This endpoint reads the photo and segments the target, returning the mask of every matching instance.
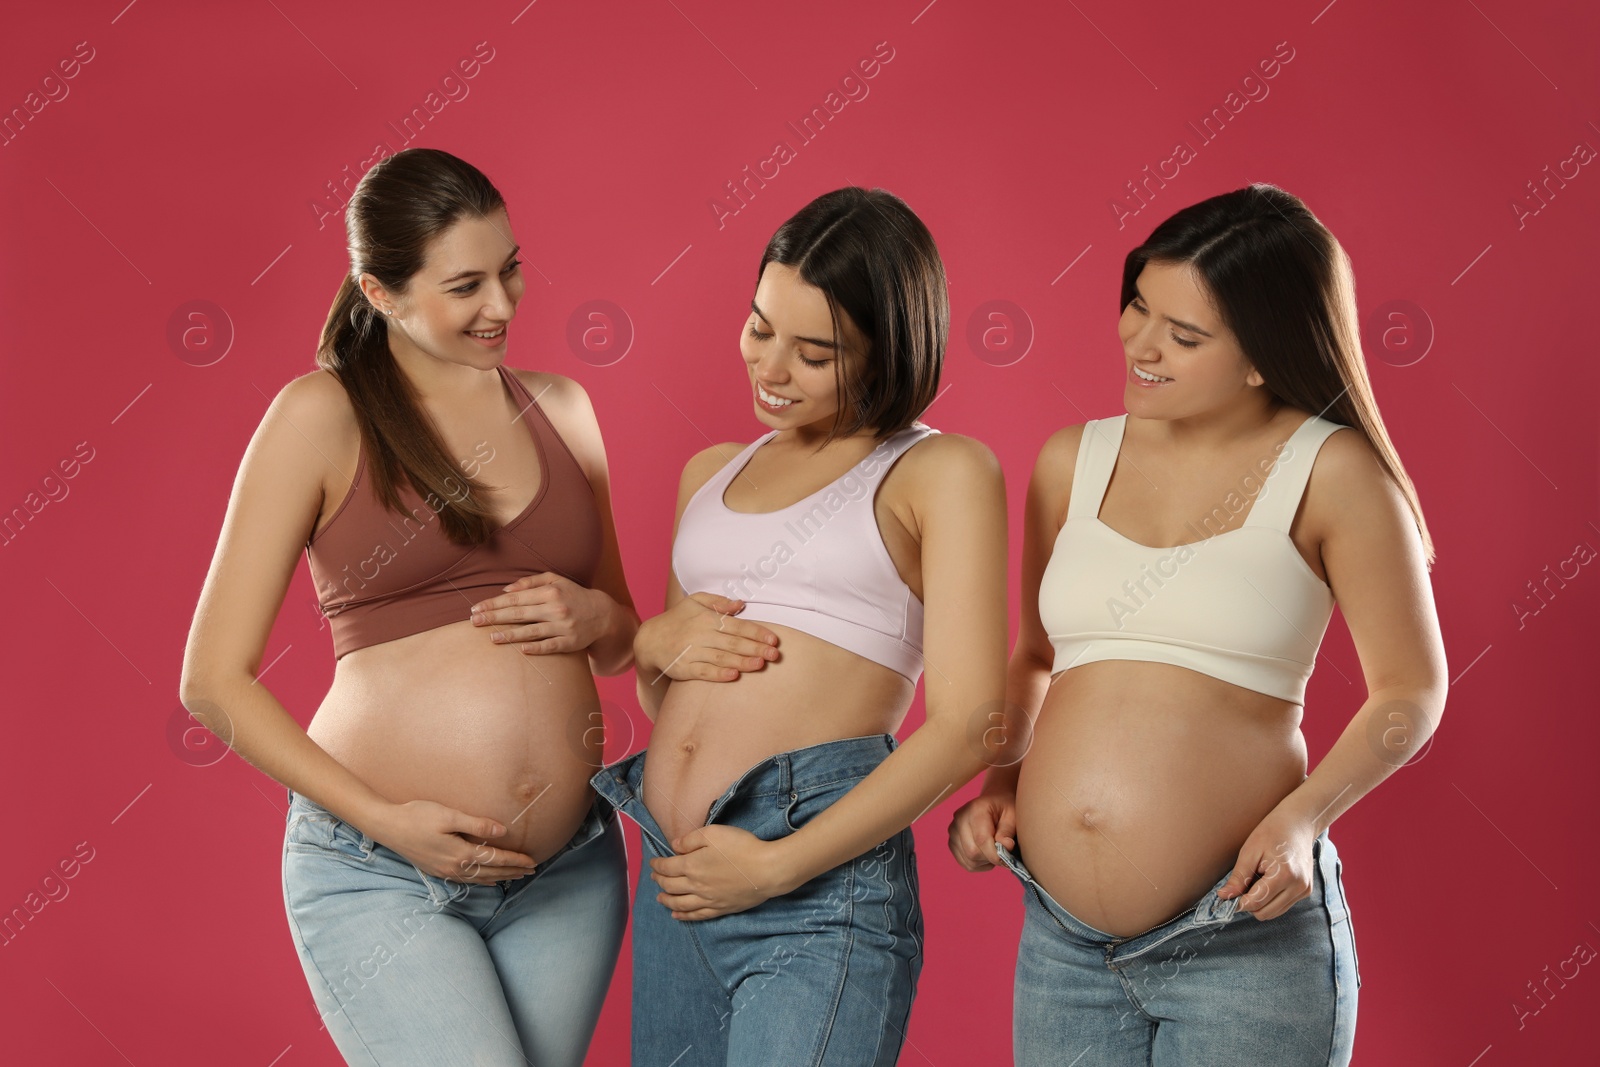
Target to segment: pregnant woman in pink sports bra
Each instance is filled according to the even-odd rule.
[[[503,197],[477,168],[436,149],[409,149],[381,161],[363,176],[346,210],[350,266],[323,331],[317,371],[289,382],[274,400],[245,455],[189,638],[182,679],[183,704],[240,755],[288,788],[282,888],[290,932],[326,1030],[350,1064],[581,1065],[614,969],[627,916],[626,858],[618,818],[587,784],[600,755],[595,674],[626,671],[637,626],[616,546],[602,438],[583,388],[560,375],[507,368],[508,334],[524,285]],[[332,684],[305,731],[258,679],[267,639],[303,550],[337,656]]]
[[[1005,498],[1000,467],[986,446],[917,421],[936,395],[948,328],[947,285],[933,237],[903,201],[883,191],[846,188],[821,196],[780,227],[763,254],[740,342],[752,413],[770,429],[754,442],[714,445],[688,460],[680,483],[666,611],[644,623],[635,642],[640,700],[655,724],[647,749],[601,771],[594,786],[642,827],[645,857],[633,910],[633,1063],[667,1067],[890,1065],[899,1054],[922,960],[922,928],[910,823],[982,770],[982,753],[967,743],[968,724],[1002,700],[1005,656]],[[901,745],[895,740],[920,676],[926,679],[926,720]]]
[[[1032,721],[950,825],[950,850],[969,871],[1004,865],[1022,881],[1026,916],[1015,974],[1014,1035],[1017,1064],[1090,1067],[1348,1064],[1351,1055],[1359,980],[1353,932],[1329,825],[1419,749],[1440,721],[1447,671],[1427,573],[1433,553],[1414,490],[1385,431],[1361,360],[1349,261],[1336,239],[1295,196],[1260,184],[1203,201],[1165,220],[1125,261],[1120,305],[1125,414],[1059,430],[1042,447],[1027,494],[1019,636],[1012,655],[1008,696]],[[1300,725],[1305,688],[1335,602],[1354,637],[1365,695],[1338,741],[1309,777]]]

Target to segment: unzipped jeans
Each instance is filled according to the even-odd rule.
[[[677,920],[658,899],[648,860],[675,854],[641,798],[646,754],[641,751],[603,769],[591,779],[597,791],[641,826],[644,849],[633,909],[632,1067],[864,1067],[894,1064],[901,1048],[923,957],[923,932],[912,833],[908,828],[791,892],[747,910],[706,920]],[[776,754],[748,769],[708,809],[707,824],[738,826],[767,841],[790,835],[846,793],[896,748],[894,737],[884,734],[843,739]]]

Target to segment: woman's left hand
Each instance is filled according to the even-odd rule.
[[[693,830],[671,843],[678,855],[650,860],[651,876],[662,889],[656,899],[669,908],[677,920],[700,920],[747,910],[787,891],[776,868],[775,843],[762,840],[744,829],[723,825],[709,825]]]
[[[470,618],[475,625],[498,627],[490,637],[497,643],[520,643],[520,651],[529,654],[545,654],[585,650],[607,632],[615,602],[605,592],[584,587],[559,574],[542,572],[518,578],[500,595],[472,606]]]
[[[1300,900],[1309,896],[1313,886],[1313,843],[1317,835],[1315,827],[1305,820],[1270,813],[1249,836],[1241,849],[1235,866],[1227,882],[1216,894],[1223,900],[1240,897],[1239,909],[1263,921],[1278,917]]]

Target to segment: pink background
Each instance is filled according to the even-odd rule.
[[[1568,557],[1598,548],[1594,262],[1600,171],[1566,159],[1600,148],[1600,11],[1588,2],[1298,2],[979,5],[952,0],[771,6],[721,1],[337,5],[291,0],[245,5],[108,1],[10,13],[0,41],[0,108],[38,108],[0,144],[3,509],[37,509],[0,539],[9,681],[0,768],[9,813],[0,912],[21,906],[83,841],[93,858],[0,949],[0,1027],[14,1063],[337,1064],[294,955],[280,900],[284,790],[233,755],[186,743],[176,694],[183,644],[241,453],[275,391],[311,368],[316,335],[346,264],[338,209],[325,184],[355,175],[412,106],[445,102],[411,143],[448,149],[484,168],[508,198],[530,281],[507,360],[574,376],[593,396],[613,462],[622,550],[636,600],[658,611],[681,461],[710,440],[758,436],[735,346],[761,248],[775,226],[813,196],[848,183],[889,188],[921,214],[938,240],[951,277],[952,343],[931,424],[986,441],[1008,473],[1015,567],[1022,493],[1037,447],[1058,426],[1122,411],[1116,297],[1122,255],[1172,210],[1256,179],[1302,195],[1354,257],[1374,388],[1439,542],[1434,582],[1454,686],[1438,742],[1336,824],[1363,972],[1357,1064],[1590,1063],[1600,979],[1585,968],[1536,1002],[1528,991],[1584,944],[1598,948],[1593,650],[1600,578]],[[1003,874],[962,874],[943,844],[948,817],[973,784],[917,823],[928,930],[926,966],[902,1063],[1009,1063],[1010,978],[1020,917],[1019,887]],[[305,723],[331,680],[332,652],[302,566],[267,648],[268,686]],[[1342,621],[1333,622],[1307,700],[1306,735],[1318,759],[1362,700],[1361,673]],[[893,55],[809,144],[789,130],[882,42]],[[1284,41],[1292,56],[1209,144],[1189,129],[1235,90]],[[796,155],[720,224],[711,202],[782,139]],[[1197,153],[1136,215],[1110,204],[1182,139]],[[590,1062],[624,1063],[629,1013],[625,954]],[[614,303],[619,350],[568,342],[574,313],[595,299]],[[601,686],[630,716],[612,758],[644,741],[627,675]],[[197,299],[221,309],[185,341],[168,339],[172,316]],[[492,56],[469,81],[440,84],[482,41]],[[1526,186],[1549,168],[1569,175],[1536,202]],[[44,81],[85,40],[74,78]],[[50,479],[78,451],[74,478]]]

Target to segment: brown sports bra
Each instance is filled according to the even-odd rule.
[[[537,495],[525,510],[480,546],[462,546],[442,535],[437,513],[405,481],[397,488],[407,512],[386,511],[372,492],[362,490],[367,458],[362,447],[353,484],[327,525],[306,544],[306,553],[322,612],[331,624],[336,659],[351,651],[467,619],[471,605],[502,593],[502,587],[530,573],[553,572],[589,587],[602,552],[602,526],[592,489],[580,465],[518,377],[502,365],[497,372],[523,406],[521,420],[531,433],[542,471]]]

